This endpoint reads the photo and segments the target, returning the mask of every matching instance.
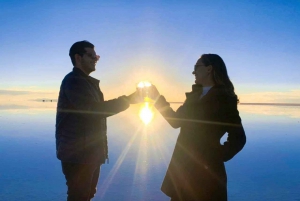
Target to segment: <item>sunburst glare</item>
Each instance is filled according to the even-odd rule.
[[[151,83],[147,81],[142,81],[138,84],[138,88],[142,88],[151,86]]]
[[[143,106],[140,111],[139,115],[141,119],[144,123],[146,125],[148,125],[151,121],[153,118],[153,112],[150,107],[149,104],[149,102],[145,102],[143,105]]]
[[[141,81],[137,86],[139,90],[140,94],[140,95],[144,100],[144,104],[143,104],[139,114],[140,118],[144,123],[146,125],[148,125],[151,121],[153,118],[153,112],[150,106],[151,99],[148,96],[149,90],[148,92],[150,85],[151,87],[151,83],[147,81]]]

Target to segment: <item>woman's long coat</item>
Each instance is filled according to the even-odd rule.
[[[166,195],[175,199],[187,201],[191,200],[204,201],[227,201],[227,179],[224,162],[229,160],[242,149],[246,142],[246,138],[237,107],[237,97],[227,94],[223,86],[215,86],[211,88],[207,94],[200,99],[202,91],[202,87],[198,85],[193,85],[193,91],[186,94],[186,101],[175,113],[163,96],[158,99],[155,106],[169,123],[173,128],[181,128],[168,169],[161,188]],[[221,146],[220,139],[226,133],[228,133],[227,141]]]

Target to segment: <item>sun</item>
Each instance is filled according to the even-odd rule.
[[[144,105],[141,109],[139,115],[141,119],[144,123],[146,125],[147,125],[152,121],[153,117],[153,113],[150,107],[149,108],[149,103],[147,102],[146,101]]]
[[[151,85],[151,83],[147,81],[142,81],[138,83],[137,87],[139,88],[150,87]]]

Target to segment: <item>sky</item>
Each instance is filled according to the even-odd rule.
[[[79,1],[52,1],[36,0],[28,1],[14,0],[8,1],[0,0],[0,70],[0,105],[4,107],[42,99],[57,99],[59,88],[63,77],[73,69],[68,53],[69,49],[74,42],[82,40],[87,40],[93,43],[96,51],[101,57],[95,71],[91,75],[101,81],[100,86],[105,95],[105,99],[111,99],[123,95],[128,95],[134,91],[138,81],[148,80],[157,86],[158,90],[170,101],[184,101],[184,93],[191,90],[191,85],[194,84],[193,67],[199,57],[205,53],[217,53],[225,60],[229,75],[234,85],[241,102],[300,103],[300,57],[300,0],[278,0],[211,1],[191,0],[180,1],[174,0],[154,1],[99,1],[95,0]]]

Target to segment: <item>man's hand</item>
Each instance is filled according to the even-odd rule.
[[[143,100],[139,94],[138,91],[136,91],[128,96],[127,97],[130,104],[135,104],[143,102]]]

